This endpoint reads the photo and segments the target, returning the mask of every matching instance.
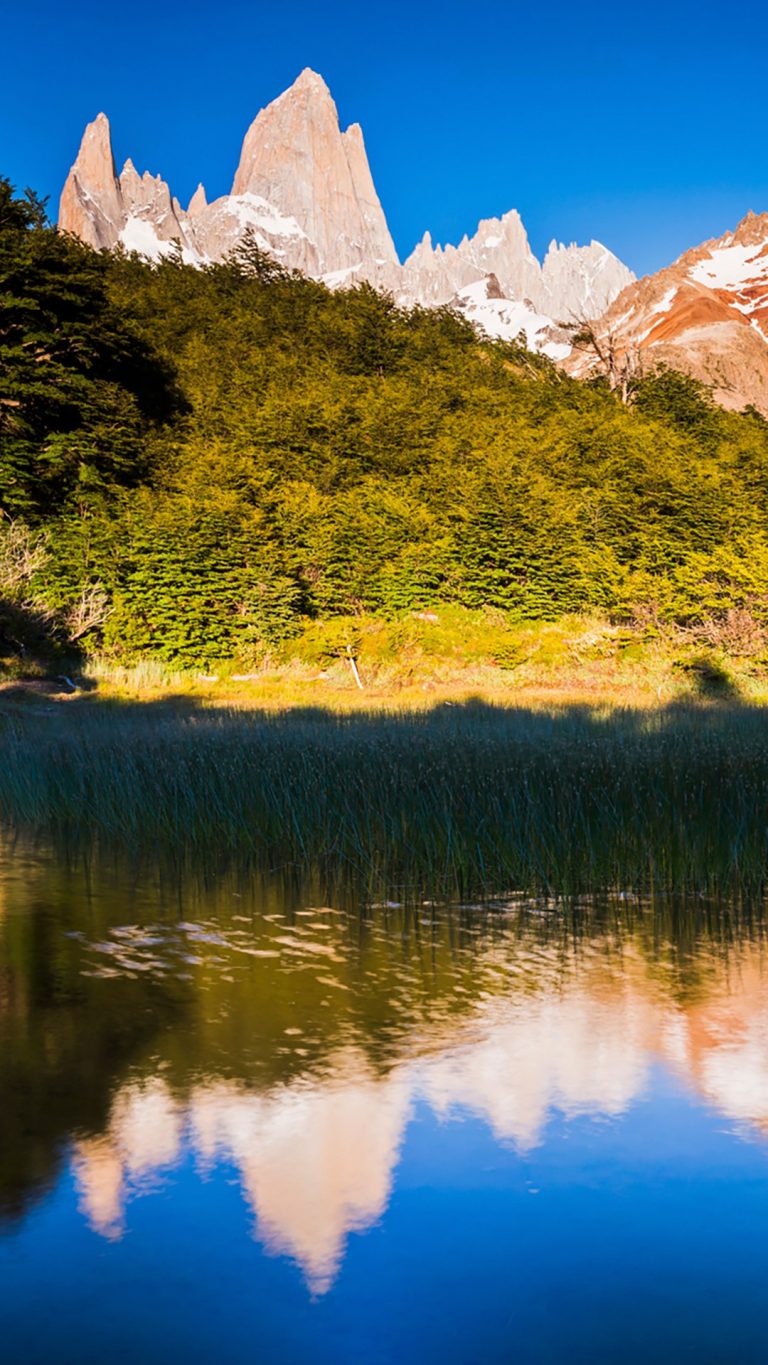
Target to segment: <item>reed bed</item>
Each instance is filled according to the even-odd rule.
[[[416,713],[340,715],[317,710],[270,713],[208,711],[190,706],[103,704],[61,707],[54,715],[8,721],[0,739],[0,820],[9,829],[66,843],[211,860],[346,882],[368,898],[463,900],[515,893],[563,898],[608,892],[761,897],[768,867],[768,713],[751,707],[677,706],[651,711],[599,711],[581,706],[542,711],[469,704]]]

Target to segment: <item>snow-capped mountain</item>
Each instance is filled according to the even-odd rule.
[[[597,340],[610,341],[619,354],[631,357],[633,364],[646,369],[661,363],[688,373],[713,387],[716,400],[726,407],[739,410],[750,403],[768,415],[768,214],[749,213],[734,231],[686,252],[672,265],[625,288],[597,324]],[[587,350],[574,354],[567,367],[582,376],[601,367],[595,353]]]
[[[199,264],[223,259],[250,229],[257,243],[284,264],[340,288],[365,281],[391,292],[400,303],[452,304],[481,325],[489,335],[507,337],[525,330],[531,343],[553,354],[562,352],[563,340],[549,335],[557,323],[601,314],[634,276],[609,250],[594,241],[588,247],[551,245],[542,265],[532,253],[521,219],[515,211],[481,222],[474,236],[456,246],[433,246],[428,232],[404,264],[400,264],[373,181],[359,124],[342,131],[331,94],[320,75],[305,69],[291,87],[259,113],[247,131],[231,193],[209,203],[201,184],[184,210],[160,176],[139,175],[129,159],[118,177],[114,164],[109,122],[103,113],[88,125],[61,197],[59,225],[100,250],[121,246],[155,259],[180,249],[184,260]]]

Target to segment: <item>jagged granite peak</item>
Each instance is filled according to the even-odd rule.
[[[127,244],[126,232],[130,233],[130,227],[133,220],[140,220],[151,226],[159,242],[183,242],[183,234],[168,184],[159,176],[145,172],[140,176],[129,158],[119,176],[119,184],[125,221],[121,230],[120,239]]]
[[[95,119],[86,126],[76,159],[69,173],[62,192],[59,213],[59,225],[62,230],[71,232],[90,245],[102,249],[114,246],[118,238],[123,219],[121,197],[112,150],[110,123],[105,113],[99,113]]]
[[[341,133],[336,106],[323,79],[307,68],[292,86],[259,113],[246,133],[232,192],[235,196],[251,193],[270,202],[280,213],[293,218],[316,246],[323,273],[353,268],[363,261],[382,261],[395,266],[399,261],[373,184],[359,124]]]
[[[381,264],[399,265],[399,260],[373,180],[365,147],[362,129],[359,123],[353,123],[342,133],[341,137],[350,171],[355,195],[367,234],[367,239],[374,254],[372,260]]]
[[[512,210],[500,217],[481,220],[472,238],[464,236],[458,246],[434,246],[427,232],[405,263],[406,291],[422,304],[444,304],[470,284],[491,274],[496,276],[508,299],[529,300],[539,312],[560,320],[569,320],[571,316],[598,316],[625,286],[634,280],[633,274],[608,250],[594,241],[588,247],[551,245],[542,266],[531,249],[526,231],[518,211]]]
[[[404,264],[404,269],[411,270],[428,269],[434,266],[434,262],[442,257],[443,249],[439,243],[435,245],[430,231],[426,229],[423,235]]]
[[[276,103],[280,100],[289,99],[293,94],[306,92],[310,97],[314,95],[319,98],[333,102],[330,90],[323,76],[309,67],[304,67],[291,86],[284,91],[272,103]]]
[[[719,404],[737,410],[751,404],[768,416],[768,214],[749,213],[734,230],[686,252],[673,264],[626,287],[594,325],[597,338],[611,339],[618,357],[628,356],[634,366],[644,371],[662,364],[685,372],[711,386]],[[599,371],[600,361],[591,349],[573,350],[566,367],[580,377]]]
[[[59,228],[74,233],[84,241],[99,249],[112,249],[120,244],[154,257],[163,254],[177,245],[185,245],[184,236],[168,185],[159,175],[139,174],[129,157],[118,178],[115,170],[109,121],[104,114],[99,114],[95,120],[87,125],[75,163],[71,169],[62,193],[59,214]]]
[[[541,275],[542,292],[541,303],[559,322],[567,324],[584,319],[592,319],[602,314],[623,288],[634,282],[635,276],[620,260],[601,243],[594,240],[587,246],[580,246],[575,243],[566,246],[552,240],[543,261]]]

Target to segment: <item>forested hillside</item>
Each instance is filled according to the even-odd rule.
[[[334,293],[281,267],[249,243],[225,263],[198,271],[172,258],[152,267],[136,257],[98,254],[49,227],[42,206],[0,182],[0,626],[5,652],[75,644],[126,661],[146,656],[186,664],[255,657],[286,642],[309,619],[410,612],[450,603],[499,609],[513,620],[549,619],[587,608],[621,620],[704,621],[738,608],[768,619],[768,425],[757,413],[723,413],[696,383],[666,370],[646,379],[628,409],[602,383],[575,382],[521,345],[485,342],[449,310],[401,310],[368,287]]]

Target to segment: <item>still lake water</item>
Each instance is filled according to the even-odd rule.
[[[417,910],[382,905],[362,913],[296,891],[222,881],[207,888],[60,864],[54,857],[5,848],[0,883],[0,1356],[7,1365],[139,1361],[329,1363],[518,1362],[522,1365],[606,1362],[762,1363],[768,1357],[768,950],[759,923],[740,928],[700,912],[656,913],[624,902],[572,916],[520,908]]]

